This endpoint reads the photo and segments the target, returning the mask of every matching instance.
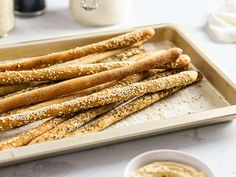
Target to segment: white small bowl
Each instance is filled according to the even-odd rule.
[[[130,177],[130,176],[132,173],[133,172],[139,168],[149,163],[156,161],[170,161],[182,163],[193,167],[200,171],[201,171],[207,175],[207,177],[214,177],[213,173],[210,169],[206,164],[195,157],[191,155],[184,152],[172,150],[156,150],[152,151],[146,152],[137,156],[130,161],[126,167],[125,171],[124,172],[124,177]]]

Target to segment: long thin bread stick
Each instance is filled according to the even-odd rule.
[[[3,116],[15,114],[25,111],[33,110],[54,104],[56,104],[83,96],[91,94],[95,92],[97,92],[105,88],[111,87],[115,85],[116,86],[125,86],[125,82],[129,84],[139,81],[144,75],[148,77],[162,71],[162,70],[155,69],[155,73],[153,72],[149,72],[145,73],[135,74],[131,76],[125,77],[127,78],[120,80],[122,81],[117,80],[113,81],[103,84],[86,89],[72,94],[69,94],[60,98],[58,98],[41,103],[35,104],[37,105],[23,107],[16,109],[13,110],[3,114],[1,115]],[[141,54],[145,53],[143,49],[139,47],[140,48],[135,47],[137,48],[130,48],[117,54],[113,56],[107,57],[108,61],[114,61],[112,60],[119,61],[123,61],[128,60],[135,57],[137,59],[143,57],[139,54]],[[1,86],[4,87],[12,87],[10,86]]]
[[[26,89],[30,87],[34,87],[43,83],[38,82],[32,82],[30,83],[22,84],[12,85],[4,86],[0,86],[0,96],[4,96],[8,94],[10,94],[14,92],[20,91],[21,90]]]
[[[31,141],[49,130],[53,129],[55,127],[64,121],[67,120],[67,117],[62,117],[58,118],[54,118],[49,120],[44,123],[41,124],[36,127],[29,130],[1,144],[0,145],[0,151],[3,150],[11,149],[17,147],[23,146],[27,144]]]
[[[103,63],[89,64],[79,64],[75,63],[74,65],[70,65],[45,68],[36,70],[20,71],[8,71],[1,73],[0,74],[0,85],[18,84],[23,83],[29,83],[33,81],[54,81],[70,79],[78,77],[92,74],[104,71],[122,67],[134,64],[134,61],[120,61],[116,62]],[[172,62],[168,66],[164,66],[161,68],[156,68],[159,69],[168,69],[172,68],[173,69],[186,67],[190,62],[190,58],[186,55],[181,55],[177,60],[176,62]],[[136,57],[140,57],[139,55],[135,56]]]
[[[65,65],[54,67],[45,68],[33,70],[19,71],[10,71],[0,72],[0,85],[9,85],[25,83],[29,83],[37,81],[57,81],[70,79],[83,76],[92,74],[104,71],[122,67],[127,66],[134,63],[135,62],[122,61],[118,61],[120,62],[101,63],[91,64],[80,64],[74,63],[76,64]]]
[[[89,55],[76,60],[71,61],[56,65],[52,65],[55,66],[59,66],[76,64],[87,64],[96,63],[106,59],[110,60],[110,58],[114,58],[115,60],[116,56],[118,56],[120,60],[124,60],[124,59],[143,52],[145,51],[142,48],[138,47],[131,47],[133,48],[129,48],[119,49],[113,50],[100,53],[94,54]],[[32,82],[30,83],[25,83],[21,84],[9,85],[0,86],[0,96],[5,96],[5,95],[20,91],[29,88],[37,86],[43,84],[40,82]],[[6,77],[5,80],[7,79]]]
[[[130,115],[149,106],[154,103],[165,97],[170,95],[187,86],[187,85],[184,86],[176,87],[154,93],[150,93],[137,98],[134,100],[114,109],[97,119],[87,124],[83,127],[71,133],[69,133],[65,136],[67,137],[84,134],[92,133],[100,131],[119,121],[124,119]],[[200,74],[199,76],[193,83],[200,81],[202,77]],[[189,85],[192,84],[192,83],[187,84]],[[35,140],[36,142],[39,140]]]
[[[117,49],[100,53],[92,54],[84,57],[63,63],[55,65],[52,65],[56,67],[59,66],[76,64],[90,64],[99,62],[116,61],[122,61],[129,60],[129,58],[141,58],[141,54],[142,55],[147,52],[141,47],[139,46],[135,47],[130,47],[121,49]],[[33,82],[31,83],[21,84],[2,86],[0,86],[0,96],[5,96],[5,95],[24,90],[30,87],[34,87],[43,83],[40,82]]]
[[[130,47],[119,49],[112,50],[99,53],[91,54],[87,56],[69,61],[65,62],[50,66],[51,67],[57,66],[61,66],[77,64],[90,64],[102,62],[113,61],[124,61],[128,59],[128,58],[143,52],[145,52],[145,51],[142,47],[138,46],[133,46],[131,47]]]
[[[66,135],[70,132],[72,132],[81,127],[92,120],[96,117],[109,111],[117,106],[123,102],[119,102],[117,103],[112,103],[107,105],[101,106],[87,110],[67,120],[65,124],[64,125],[62,121],[62,124],[56,126],[52,129],[51,130],[44,133],[44,132],[39,136],[34,139],[30,139],[33,140],[28,144],[33,144],[45,142],[60,139],[66,137]],[[8,142],[4,143],[8,146],[12,146],[12,142],[6,143]],[[20,140],[21,142],[21,138],[17,140],[19,141]],[[0,146],[0,151],[1,149],[1,144]],[[19,143],[20,145],[22,144],[20,143]],[[5,148],[8,149],[8,147]]]
[[[56,127],[40,136],[31,142],[30,144],[40,143],[44,142],[49,141],[60,139],[66,137],[68,133],[70,133],[76,130],[81,127],[86,123],[94,119],[95,117],[96,116],[91,117],[91,110],[89,110],[82,113],[80,113],[74,117],[71,118],[57,126]],[[148,77],[148,79],[155,79],[163,77],[168,76],[177,72],[179,72],[175,70],[171,71],[166,71],[162,73],[158,73],[152,76]],[[104,105],[93,109],[92,110],[96,112],[96,109],[100,109],[101,107],[105,107],[108,105]],[[121,101],[116,105],[118,105],[125,101],[125,100]],[[126,85],[129,85],[127,82]],[[99,114],[95,115],[98,116]],[[112,106],[111,109],[113,108]]]
[[[146,29],[141,29],[109,39],[107,40],[77,48],[65,51],[50,54],[42,56],[32,58],[28,60],[22,61],[6,64],[1,64],[0,67],[0,71],[15,70],[25,70],[35,68],[39,68],[48,66],[64,62],[85,56],[90,54],[107,51],[108,50],[117,49],[127,47],[135,44],[141,41],[145,41],[149,39],[153,36],[155,32],[152,28],[144,28]]]
[[[111,104],[98,107],[88,110],[85,111],[73,117],[73,115],[69,115],[65,117],[53,118],[40,125],[21,134],[7,141],[2,144],[0,144],[0,150],[4,150],[22,146],[27,144],[39,136],[49,131],[50,137],[55,139],[56,137],[58,138],[62,136],[67,132],[72,132],[86,123],[90,121],[96,117],[97,116],[106,112],[110,110],[121,103],[122,102],[118,103],[111,103]],[[142,73],[130,76],[129,76],[124,79],[117,82],[116,83],[116,84],[111,87],[103,89],[104,92],[110,90],[108,89],[123,87],[121,86],[126,86],[144,79],[148,73]],[[50,101],[46,103],[41,103],[40,105],[36,105],[26,109],[20,111],[27,111],[32,110],[46,106],[62,102],[63,101],[67,101],[64,99],[58,99],[54,101]],[[55,130],[51,132],[49,130],[53,129],[55,126],[62,133],[53,135],[53,133]],[[70,120],[66,123],[59,127],[57,126],[66,120],[67,117]]]
[[[4,150],[22,146],[27,145],[30,141],[31,143],[29,144],[32,144],[44,142],[63,138],[67,136],[67,134],[73,132],[88,122],[92,120],[99,115],[100,115],[108,111],[109,111],[118,105],[125,101],[126,100],[115,103],[111,103],[111,104],[98,107],[88,110],[85,111],[73,117],[71,115],[64,117],[57,118],[53,118],[44,123],[17,136],[7,141],[2,144],[0,144],[0,150]],[[128,85],[132,82],[136,82],[137,77],[134,75],[120,81],[117,85],[113,86],[113,88],[122,87],[120,86]],[[150,79],[155,79],[161,77],[167,76],[177,72],[179,72],[175,70],[171,71],[167,71],[162,73],[158,73],[155,75],[148,78]],[[103,91],[108,90],[107,88]]]
[[[117,54],[110,57],[108,57],[100,61],[100,62],[104,63],[105,62],[123,61],[127,61],[131,60],[129,59],[138,55],[141,55],[148,52],[148,51],[143,48],[140,46],[136,47],[138,46],[135,47],[130,47],[126,50],[122,52],[118,53]]]
[[[152,53],[148,51],[143,51],[145,52],[142,52],[129,58],[129,61],[137,61],[149,55],[150,54]]]
[[[117,88],[129,85],[130,84],[140,81],[157,73],[154,71],[151,72],[145,72],[128,76],[125,78],[121,80],[111,82],[96,86],[73,94],[59,98],[40,103],[26,108],[25,107],[18,109],[13,110],[8,113],[9,114],[4,114],[4,116],[9,115],[17,114],[22,112],[35,110],[43,107],[61,103],[67,101],[78,98],[79,97],[91,94],[102,90],[103,92],[113,88]]]
[[[36,89],[42,88],[55,84],[54,82],[48,83],[50,82],[41,82],[37,83],[29,83],[29,87],[27,87],[21,90],[14,92],[10,93],[6,95],[1,96],[0,99],[1,100],[9,98],[23,93],[35,90]],[[4,86],[7,88],[8,86]],[[13,85],[10,85],[10,86],[14,86]],[[18,85],[14,85],[15,86],[16,86]]]
[[[49,100],[71,93],[79,91],[104,83],[124,78],[129,75],[156,68],[160,68],[163,66],[167,65],[172,62],[174,62],[178,59],[182,52],[182,50],[178,48],[173,48],[162,52],[158,52],[158,54],[154,53],[151,55],[149,55],[140,61],[138,61],[133,64],[124,67],[102,72],[95,74],[83,77],[73,79],[61,82],[45,88],[41,88],[8,98],[0,100],[0,114],[11,110],[15,108],[21,107]]]
[[[180,73],[166,77],[154,80],[137,83],[132,84],[128,86],[121,88],[117,88],[111,89],[106,92],[99,92],[86,96],[71,100],[60,104],[56,104],[39,109],[8,116],[2,117],[0,119],[0,130],[4,130],[9,129],[20,126],[42,119],[49,117],[56,117],[69,114],[85,109],[93,108],[94,107],[128,99],[145,94],[167,89],[180,86],[186,85],[195,81],[199,74],[195,71],[185,71]]]
[[[77,135],[92,133],[96,132],[101,131],[113,124],[121,120],[122,120],[133,113],[146,107],[171,94],[179,90],[182,87],[176,87],[166,90],[160,91],[156,93],[151,93],[140,97],[126,104],[116,108],[112,110],[103,116],[87,124],[83,127],[71,133],[69,133],[64,137],[69,137]]]
[[[46,136],[42,136],[44,135],[43,132],[38,140],[38,137],[34,138],[36,139],[31,139],[31,142],[28,144],[33,144],[37,143],[44,142],[52,140],[60,139],[63,137],[65,137],[66,132],[72,132],[82,126],[94,119],[96,117],[109,111],[117,106],[123,102],[118,102],[120,103],[113,103],[106,105],[90,109],[78,114],[72,118],[68,119],[69,120],[66,124],[66,128],[64,124],[62,126],[58,125],[54,128],[47,132],[45,132],[46,134]],[[59,131],[55,134],[54,132],[59,129],[56,127],[58,126],[59,126],[60,131]],[[13,144],[11,143],[5,143],[8,144]],[[55,128],[56,128],[56,130],[54,130]],[[0,146],[1,148],[1,144]]]
[[[178,73],[179,72],[183,71],[183,69],[173,70],[169,70],[164,72],[164,70],[156,69],[149,71],[132,75],[125,78],[121,80],[111,82],[100,85],[75,93],[59,98],[40,103],[37,104],[32,106],[15,109],[7,113],[3,114],[3,116],[11,115],[16,114],[27,111],[35,110],[43,107],[61,103],[67,101],[74,99],[100,91],[106,91],[110,89],[115,88],[123,87],[142,80],[149,77],[149,81],[151,79],[155,79]]]
[[[1,144],[0,145],[0,151],[14,148],[26,145],[30,143],[30,142],[38,137],[43,134],[59,125],[65,121],[71,118],[72,116],[68,115],[70,116],[61,117],[57,118],[53,118],[49,120],[44,123],[37,126],[7,141]],[[81,127],[81,126],[95,118],[95,117],[104,113],[110,110],[119,104],[118,103],[114,103],[107,105],[96,108],[91,109],[81,113],[77,116],[74,116],[73,119],[74,121],[75,119],[79,120],[80,126],[77,121],[77,124],[73,126],[76,126]]]

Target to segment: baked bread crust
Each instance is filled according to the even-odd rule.
[[[4,113],[11,110],[15,108],[21,107],[49,100],[71,93],[79,91],[101,84],[115,80],[121,79],[133,74],[137,73],[156,68],[160,68],[164,67],[169,64],[176,61],[182,53],[182,50],[178,48],[172,48],[162,52],[154,53],[145,57],[131,65],[124,67],[106,71],[91,75],[83,77],[67,80],[50,86],[37,89],[7,98],[0,100],[0,113]]]
[[[145,41],[151,38],[155,33],[155,32],[153,28],[144,28],[146,29],[141,29],[128,33],[119,36],[106,40],[81,47],[79,47],[65,51],[53,53],[37,57],[34,57],[30,59],[7,64],[1,64],[0,67],[0,71],[19,70],[26,70],[30,69],[37,68],[47,67],[55,64],[64,62],[76,59],[91,54],[102,52],[109,50],[122,48],[126,47],[131,46],[142,41]]]
[[[3,117],[1,117],[0,122],[0,130],[4,130],[9,129],[27,124],[38,120],[43,119],[50,117],[56,117],[69,114],[85,109],[93,108],[94,107],[116,102],[136,97],[145,94],[150,93],[181,86],[186,85],[195,81],[198,77],[198,72],[194,71],[185,71],[180,73],[166,77],[154,80],[136,83],[130,85],[125,87],[111,89],[105,92],[99,92],[89,95],[68,101],[64,102],[60,104],[56,104],[35,110],[21,113],[15,115],[11,115]]]

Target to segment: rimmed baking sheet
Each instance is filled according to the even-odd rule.
[[[4,166],[20,162],[67,152],[70,152],[126,140],[153,135],[176,130],[226,121],[233,119],[236,114],[236,108],[234,104],[236,103],[236,87],[220,70],[213,65],[207,56],[200,51],[185,35],[178,27],[171,25],[159,25],[155,26],[156,34],[149,43],[145,44],[145,48],[152,50],[159,50],[168,48],[173,46],[177,46],[183,48],[184,52],[191,56],[193,63],[189,68],[199,70],[205,76],[202,81],[178,92],[156,103],[149,107],[130,116],[126,119],[115,124],[103,131],[95,134],[86,135],[30,146],[28,146],[0,152],[0,166]],[[74,47],[101,40],[123,32],[117,32],[101,33],[88,36],[71,37],[21,44],[12,46],[0,47],[1,52],[12,52],[11,55],[5,53],[0,55],[0,59],[12,59],[25,57],[23,52],[27,50],[30,56],[43,54],[63,50]],[[10,138],[38,124],[38,122],[13,130],[0,132],[0,142]],[[36,53],[32,51],[38,49]],[[48,49],[44,47],[48,45]]]

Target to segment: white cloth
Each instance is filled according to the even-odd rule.
[[[210,32],[210,33],[217,41],[222,42],[228,43],[232,43],[236,42],[236,0],[225,0],[222,4],[215,12],[210,15],[208,23],[208,28]]]

